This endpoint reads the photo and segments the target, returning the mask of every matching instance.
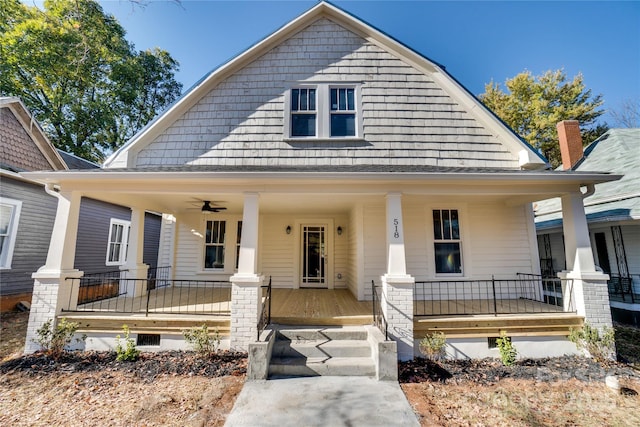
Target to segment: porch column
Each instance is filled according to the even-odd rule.
[[[136,297],[144,295],[146,291],[146,281],[148,269],[148,265],[143,263],[144,247],[144,234],[145,210],[138,207],[132,207],[131,217],[128,241],[127,255],[125,264],[120,268],[121,272],[120,277],[121,277],[119,293],[131,297]]]
[[[409,360],[414,358],[413,318],[414,288],[415,279],[406,273],[406,260],[403,229],[401,193],[388,193],[386,197],[386,230],[387,252],[387,273],[381,277],[382,285],[382,308],[388,323],[390,337],[397,342],[398,356],[399,360]]]
[[[579,190],[562,196],[563,231],[564,231],[567,269],[557,275],[562,279],[568,279],[573,281],[573,296],[568,295],[570,288],[565,289],[564,307],[566,311],[573,309],[591,325],[598,328],[611,327],[612,323],[607,284],[609,276],[595,270],[595,265],[589,237],[588,227],[583,202],[583,195]]]
[[[34,280],[34,286],[25,346],[25,354],[32,353],[40,349],[38,344],[32,342],[37,336],[36,332],[47,320],[56,320],[56,316],[66,309],[75,310],[77,303],[79,279],[84,273],[74,268],[77,231],[81,198],[81,194],[76,192],[69,192],[55,193],[49,187],[46,192],[58,198],[58,204],[47,257],[46,264],[31,275]]]
[[[262,288],[263,278],[257,274],[257,260],[259,221],[259,195],[255,193],[245,193],[244,200],[242,230],[237,273],[230,278],[232,284],[231,307],[231,348],[235,350],[247,351],[249,343],[256,341],[257,331],[257,325],[262,307]]]

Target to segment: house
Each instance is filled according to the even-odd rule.
[[[45,190],[43,184],[18,175],[24,171],[41,171],[97,169],[98,165],[61,150],[55,149],[23,103],[16,97],[2,97],[0,101],[0,131],[1,169],[2,184],[0,188],[3,236],[1,245],[0,296],[2,311],[12,310],[20,300],[30,302],[33,285],[32,273],[45,263],[57,208],[57,198]],[[114,222],[126,225],[130,222],[131,212],[129,208],[83,197],[81,201],[75,264],[85,272],[85,277],[93,276],[93,281],[103,280],[105,276],[112,276],[114,271],[119,275],[119,267],[125,260],[109,260],[107,256],[110,232]],[[147,212],[145,220],[145,260],[152,268],[156,266],[160,224],[160,216]]]
[[[67,170],[67,166],[25,106],[17,97],[0,97],[0,214],[0,311],[12,310],[20,301],[30,301],[33,285],[32,272],[45,263],[57,205],[56,198],[45,193],[42,184],[22,176],[18,173],[25,171],[54,171]]]
[[[596,184],[594,193],[585,197],[584,202],[591,246],[597,264],[603,272],[609,275],[608,288],[613,320],[640,325],[640,191],[640,129],[611,129],[583,150],[579,134],[574,138],[564,138],[560,140],[563,154],[563,169],[575,171],[605,171],[623,175],[622,180]],[[553,274],[564,269],[566,264],[562,230],[562,213],[559,199],[551,199],[537,203],[535,211],[539,250],[542,269],[548,274]],[[560,135],[576,135],[569,132],[561,132]],[[571,122],[571,126],[578,126],[578,122]]]
[[[587,320],[596,326],[611,325],[610,311],[590,302],[605,295],[607,276],[596,271],[588,240],[581,188],[621,178],[615,175],[592,172],[546,170],[546,160],[508,128],[438,64],[333,5],[323,1],[197,82],[184,96],[112,155],[101,170],[27,173],[23,174],[58,190],[58,213],[47,263],[34,274],[35,292],[28,337],[48,318],[64,316],[76,320],[89,335],[85,348],[109,348],[125,322],[142,349],[183,348],[180,329],[205,323],[220,330],[225,347],[250,351],[250,359],[261,362],[263,372],[281,372],[274,361],[300,338],[327,341],[341,334],[334,326],[357,329],[375,322],[380,331],[367,327],[364,341],[372,344],[370,359],[412,359],[418,352],[417,342],[430,330],[446,331],[450,358],[496,356],[495,339],[504,329],[524,356],[553,356],[577,351],[566,338],[570,328]],[[81,196],[132,208],[126,272],[120,278],[121,297],[81,305],[75,297],[83,272],[73,263]],[[575,220],[564,223],[569,260],[567,271],[553,283],[541,279],[532,202],[561,196],[563,212]],[[172,265],[170,278],[149,282],[142,252],[144,211],[163,213],[158,266]],[[541,295],[547,286],[557,286],[562,296],[561,305],[549,304]],[[320,372],[319,361],[313,368],[307,363],[300,372]],[[27,338],[26,353],[38,350]],[[317,327],[310,339],[301,330]]]

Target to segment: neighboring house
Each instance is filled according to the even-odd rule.
[[[103,170],[24,174],[60,188],[55,247],[45,266],[35,274],[35,292],[28,337],[48,318],[62,315],[80,322],[90,335],[85,348],[111,347],[123,323],[129,325],[139,344],[150,349],[183,347],[181,328],[206,324],[220,328],[226,347],[243,350],[255,347],[250,357],[279,372],[270,351],[286,346],[285,333],[272,333],[268,323],[313,325],[324,329],[317,334],[328,338],[328,325],[380,324],[382,333],[367,328],[373,358],[408,359],[419,353],[417,343],[428,331],[446,330],[450,357],[496,356],[495,339],[504,329],[524,356],[551,356],[577,351],[566,338],[570,329],[586,319],[596,326],[611,325],[610,310],[589,302],[606,294],[606,276],[596,271],[586,234],[580,187],[621,178],[594,172],[558,172],[545,170],[546,161],[437,64],[335,6],[322,2],[206,76],[178,101],[108,159]],[[73,261],[81,196],[132,208],[126,274],[119,283],[122,296],[82,305],[75,297],[83,272]],[[562,208],[577,220],[565,223],[570,269],[554,285],[564,286],[560,306],[545,302],[540,272],[532,202],[562,195]],[[158,265],[172,265],[170,279],[147,281],[142,247],[144,210],[163,213]],[[38,349],[27,341],[26,352]]]
[[[30,301],[33,284],[32,273],[45,263],[57,207],[57,199],[45,193],[42,184],[18,175],[22,171],[53,171],[66,170],[67,166],[25,106],[17,97],[0,97],[0,302],[0,311],[12,310],[19,301]]]
[[[43,185],[18,174],[25,171],[46,171],[76,169],[98,169],[98,165],[54,148],[40,127],[20,100],[13,97],[0,98],[0,172],[2,181],[0,187],[1,220],[0,265],[0,310],[12,310],[20,300],[30,302],[33,285],[32,273],[45,264],[55,218],[57,205],[56,197],[47,193]],[[116,222],[127,227],[132,213],[129,208],[82,197],[78,230],[78,240],[75,263],[89,274],[103,274],[107,272],[117,272],[124,259],[119,253],[118,258],[110,261],[107,256],[112,223]],[[160,226],[160,216],[146,212],[145,261],[153,267],[157,265],[157,254]]]
[[[614,320],[640,325],[640,129],[611,129],[587,147],[583,153],[581,139],[564,138],[559,142],[568,156],[563,159],[563,168],[575,171],[606,171],[622,175],[622,180],[596,184],[595,193],[584,198],[584,203],[589,230],[589,236],[596,263],[604,273],[609,274],[609,296]],[[548,276],[564,269],[566,264],[562,229],[563,224],[560,199],[552,199],[537,203],[535,208],[539,250],[542,269]]]

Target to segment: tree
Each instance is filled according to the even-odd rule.
[[[619,106],[619,107],[610,111],[615,126],[623,128],[640,128],[640,100],[625,99]]]
[[[527,70],[504,82],[508,92],[503,92],[499,84],[491,82],[485,86],[485,93],[480,95],[480,100],[518,134],[547,158],[553,167],[557,167],[561,163],[556,124],[563,120],[579,120],[584,144],[588,144],[607,131],[607,125],[597,124],[596,119],[605,112],[600,108],[603,103],[601,94],[592,98],[591,90],[586,89],[581,74],[577,75],[569,82],[563,70],[545,72],[539,76],[534,76]]]
[[[182,86],[174,77],[179,65],[167,52],[159,49],[137,52],[125,38],[125,31],[113,16],[106,14],[95,0],[46,0],[42,10],[24,5],[18,0],[0,0],[0,94],[20,96],[41,124],[56,147],[93,161],[99,161],[119,146],[179,96]]]

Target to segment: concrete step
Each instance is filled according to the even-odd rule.
[[[282,326],[277,328],[277,340],[301,341],[340,340],[367,340],[367,332],[363,327],[359,326],[329,327],[290,327]]]
[[[371,357],[371,346],[366,340],[333,340],[299,341],[277,340],[274,344],[272,355],[274,357],[304,357],[308,358],[337,357]]]
[[[287,358],[289,357],[273,357],[269,369],[269,377],[332,376],[363,376],[374,377],[376,373],[376,369],[375,364],[372,358],[368,357],[307,358],[299,357]]]

